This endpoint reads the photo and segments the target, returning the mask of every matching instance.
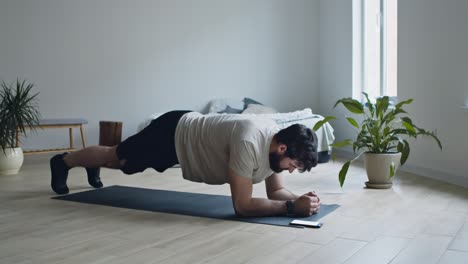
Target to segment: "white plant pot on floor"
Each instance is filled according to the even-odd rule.
[[[367,174],[369,181],[365,183],[368,188],[383,189],[391,188],[392,184],[392,177],[390,177],[390,167],[393,162],[394,166],[395,173],[400,165],[401,152],[396,153],[388,153],[382,154],[368,153],[364,153],[364,161],[366,169]]]
[[[0,175],[17,174],[19,171],[23,163],[24,159],[24,157],[23,152],[21,148],[17,147],[18,148],[6,148],[4,152],[0,147]]]

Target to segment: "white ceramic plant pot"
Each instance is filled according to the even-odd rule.
[[[24,159],[24,157],[23,152],[21,148],[17,147],[18,148],[6,148],[4,152],[0,147],[0,175],[14,174],[18,173],[23,163]]]
[[[392,184],[392,177],[390,177],[390,167],[393,162],[394,166],[395,173],[400,165],[401,152],[396,153],[388,153],[382,154],[368,153],[364,153],[364,161],[366,169],[367,174],[369,181],[365,183],[368,188],[384,189],[391,188]]]

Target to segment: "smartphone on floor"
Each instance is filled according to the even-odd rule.
[[[296,219],[292,221],[291,220],[290,225],[298,225],[308,227],[316,228],[320,228],[323,224],[324,223],[313,221],[311,221],[301,220]]]

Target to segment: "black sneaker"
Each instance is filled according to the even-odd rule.
[[[97,168],[86,168],[88,178],[88,182],[91,186],[95,188],[99,188],[103,187],[103,184],[100,178],[100,169],[99,167]]]
[[[54,156],[50,159],[51,177],[51,186],[54,191],[58,194],[65,194],[69,193],[69,190],[66,183],[68,175],[69,168],[65,163],[63,159],[64,157],[67,153],[62,153],[64,154],[58,154]]]

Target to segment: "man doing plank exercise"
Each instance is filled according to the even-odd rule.
[[[102,146],[93,146],[74,152],[55,155],[50,161],[52,178],[51,183],[52,189],[59,194],[67,194],[69,190],[66,183],[69,169],[76,167],[86,167],[88,182],[97,189],[103,186],[99,176],[100,167],[119,169],[126,174],[133,174],[151,168],[161,172],[177,164],[181,165],[183,176],[187,180],[209,184],[230,184],[233,206],[237,214],[243,216],[263,216],[284,215],[307,216],[316,213],[320,207],[320,198],[312,191],[298,197],[285,188],[281,171],[287,170],[291,173],[297,169],[301,172],[309,171],[318,164],[317,137],[311,129],[299,124],[295,124],[282,130],[270,119],[255,116],[234,114],[206,115],[189,111],[171,111],[155,119],[146,128],[117,145],[112,147]],[[252,197],[253,184],[265,181],[268,199]]]

